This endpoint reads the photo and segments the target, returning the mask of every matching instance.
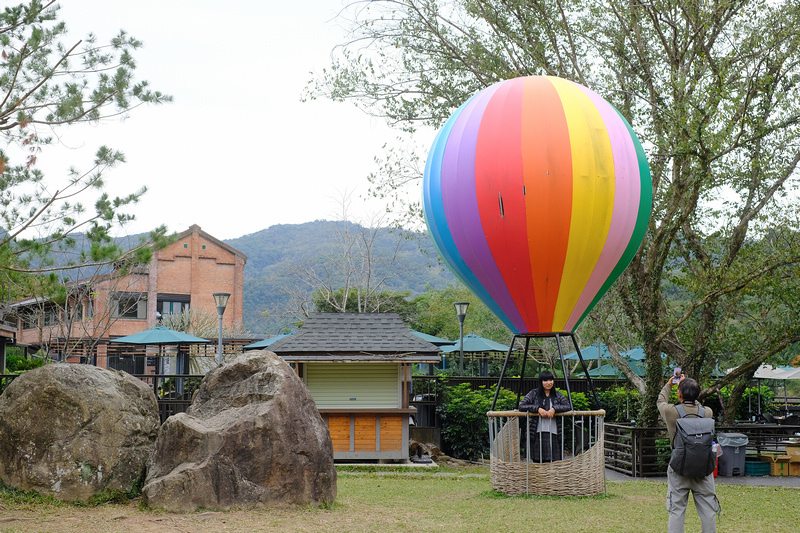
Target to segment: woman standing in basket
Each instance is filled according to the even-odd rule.
[[[554,388],[554,375],[548,371],[540,371],[539,376],[539,385],[527,394],[518,407],[519,411],[538,413],[540,417],[528,417],[528,437],[531,444],[530,449],[530,459],[536,462],[550,462],[562,459],[562,418],[555,418],[555,413],[570,411],[570,404],[567,398]]]

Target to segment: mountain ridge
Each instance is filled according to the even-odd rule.
[[[298,224],[278,224],[240,237],[221,240],[245,254],[248,259],[244,269],[244,284],[243,312],[245,329],[254,334],[274,334],[293,322],[286,314],[291,292],[303,291],[307,296],[312,290],[297,274],[305,267],[325,271],[326,264],[331,270],[331,257],[342,256],[346,239],[368,241],[372,247],[374,277],[378,278],[391,275],[380,289],[401,292],[409,291],[412,297],[424,292],[427,287],[441,289],[455,281],[454,275],[440,264],[434,245],[426,235],[412,232],[399,232],[388,228],[370,229],[350,222],[317,220]],[[385,265],[396,252],[396,260],[392,266]],[[340,286],[333,277],[332,283],[336,288]]]

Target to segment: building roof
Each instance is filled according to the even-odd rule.
[[[270,345],[269,349],[287,361],[374,362],[440,362],[439,348],[411,333],[396,313],[312,313],[301,328],[294,334],[278,340]]]
[[[177,235],[177,241],[194,233],[197,233],[203,237],[224,249],[233,254],[242,257],[246,262],[247,258],[245,254],[226,243],[214,237],[201,229],[200,225],[194,224],[186,230]]]

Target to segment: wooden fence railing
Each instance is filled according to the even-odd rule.
[[[635,477],[665,476],[670,455],[670,444],[666,428],[638,428],[627,425],[605,423],[605,465],[609,469]],[[785,445],[780,443],[800,433],[800,425],[754,424],[744,423],[733,426],[718,426],[715,433],[739,433],[748,436],[746,453],[754,458],[763,453],[782,451]]]

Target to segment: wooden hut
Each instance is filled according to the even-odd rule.
[[[297,333],[276,341],[267,348],[292,364],[307,386],[330,430],[335,460],[359,460],[408,459],[409,419],[417,410],[408,404],[412,379],[412,365],[418,363],[435,363],[440,361],[440,351],[438,347],[412,334],[396,313],[312,313]]]

